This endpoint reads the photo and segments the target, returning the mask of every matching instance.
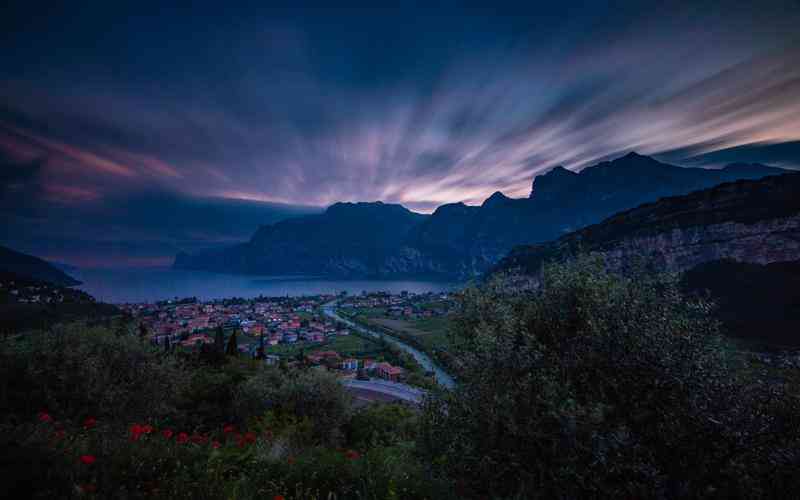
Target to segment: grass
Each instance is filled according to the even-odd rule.
[[[424,346],[428,349],[446,348],[449,344],[447,334],[450,324],[450,319],[446,316],[416,319],[397,319],[364,315],[360,314],[358,319],[366,323],[386,328],[399,333],[413,337]]]
[[[331,350],[336,352],[345,357],[358,356],[375,356],[384,351],[377,343],[362,337],[351,335],[347,336],[336,336],[321,343],[311,343],[299,341],[293,344],[280,344],[273,346],[267,346],[264,351],[268,354],[277,355],[282,357],[289,358],[295,356],[302,351],[308,354],[318,351],[325,350]]]

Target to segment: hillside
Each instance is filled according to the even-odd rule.
[[[517,269],[528,274],[536,274],[544,262],[582,252],[601,254],[610,268],[622,269],[639,260],[660,270],[682,272],[709,260],[728,259],[762,264],[796,260],[800,255],[800,174],[787,174],[754,181],[739,181],[681,196],[665,198],[615,215],[599,223],[571,233],[549,243],[517,247],[495,267],[494,271]]]
[[[62,286],[74,286],[80,284],[80,282],[71,277],[53,265],[40,258],[18,252],[5,247],[0,246],[0,271],[16,274],[21,277],[35,280],[39,280]]]
[[[601,256],[608,268],[622,272],[634,266],[643,266],[648,269],[681,273],[684,289],[690,293],[710,296],[716,304],[716,317],[722,321],[728,334],[754,342],[754,347],[773,346],[800,347],[800,201],[800,174],[787,174],[754,181],[739,181],[677,197],[666,198],[616,215],[600,223],[572,233],[550,243],[517,247],[493,269],[493,273],[508,272],[531,276],[535,283],[545,262],[563,260],[582,252]]]
[[[56,285],[51,282],[20,277],[18,274],[0,271],[0,333],[16,333],[34,329],[42,329],[57,323],[81,320],[93,320],[122,314],[115,306],[96,301],[94,297],[78,289]]]
[[[247,243],[225,249],[192,256],[184,254],[177,257],[175,263],[177,268],[253,274],[360,275],[375,274],[381,265],[402,243],[409,231],[427,217],[410,211],[400,205],[376,203],[337,203],[331,206],[323,213],[285,220],[274,224],[262,226]]]
[[[659,162],[652,158],[632,153],[615,160],[597,164],[577,173],[558,167],[534,179],[531,196],[514,200],[497,191],[479,207],[457,203],[440,206],[429,216],[413,213],[399,205],[377,203],[335,204],[322,214],[291,219],[260,228],[248,243],[192,256],[181,254],[176,257],[175,268],[256,274],[319,274],[343,276],[378,276],[382,277],[427,276],[464,279],[477,276],[495,264],[515,246],[552,240],[570,231],[595,223],[617,212],[666,196],[682,194],[737,179],[758,178],[785,172],[781,169],[755,164],[733,164],[718,170],[684,168]]]

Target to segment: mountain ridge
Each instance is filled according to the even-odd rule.
[[[38,257],[22,253],[0,245],[0,271],[17,275],[23,278],[31,279],[48,282],[60,286],[72,286],[79,285],[81,282],[73,278],[52,264]]]
[[[557,166],[534,178],[529,198],[509,198],[498,190],[478,206],[453,203],[442,205],[429,215],[413,213],[401,205],[378,202],[334,203],[324,213],[289,219],[260,227],[249,241],[236,246],[195,255],[176,255],[175,268],[251,274],[320,274],[347,277],[383,277],[430,276],[461,279],[480,276],[516,246],[547,241],[578,228],[598,222],[615,213],[666,196],[682,194],[740,178],[755,178],[786,172],[782,169],[756,164],[719,169],[683,168],[632,152],[615,160],[605,161],[576,172]]]
[[[800,173],[788,173],[757,180],[740,180],[679,196],[667,197],[616,214],[604,220],[546,243],[516,247],[488,273],[510,271],[535,276],[543,264],[551,260],[563,259],[581,253],[601,255],[609,268],[620,270],[640,260],[661,271],[682,272],[709,261],[729,259],[762,265],[800,260]]]

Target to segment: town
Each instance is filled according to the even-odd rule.
[[[192,351],[217,342],[219,334],[227,345],[233,338],[238,354],[264,360],[268,364],[304,364],[338,372],[344,376],[363,378],[373,377],[425,387],[431,385],[430,376],[419,367],[412,357],[377,339],[368,337],[322,314],[323,305],[336,301],[340,310],[349,315],[361,310],[379,310],[398,318],[428,318],[445,314],[446,308],[438,306],[448,295],[429,293],[418,294],[405,292],[397,294],[364,292],[359,295],[318,295],[303,297],[258,297],[250,299],[223,299],[204,301],[193,298],[177,299],[152,303],[123,304],[119,307],[138,323],[141,335],[147,337],[155,345]]]

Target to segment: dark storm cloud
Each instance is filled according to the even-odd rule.
[[[785,168],[800,169],[800,140],[780,143],[756,143],[716,150],[712,152],[684,158],[683,163],[690,165],[707,166],[717,167],[734,162],[746,162],[751,163],[760,162]]]
[[[174,200],[217,198],[323,206],[338,200],[386,200],[424,211],[453,200],[478,203],[498,188],[515,197],[529,194],[531,177],[559,163],[573,169],[631,150],[676,160],[742,147],[800,140],[800,49],[795,27],[800,24],[800,7],[796,1],[772,2],[630,2],[560,5],[492,5],[491,9],[444,2],[424,9],[290,8],[264,4],[221,8],[215,3],[195,2],[191,9],[166,8],[161,4],[84,3],[74,6],[16,4],[2,21],[4,50],[0,55],[0,150],[20,164],[40,163],[31,199],[68,206],[75,212],[86,207],[132,206],[149,192]],[[170,234],[157,211],[145,211],[140,223],[125,222],[133,238],[145,233]],[[755,146],[731,150],[755,154],[769,150]],[[148,206],[169,208],[173,204],[152,202]]]

